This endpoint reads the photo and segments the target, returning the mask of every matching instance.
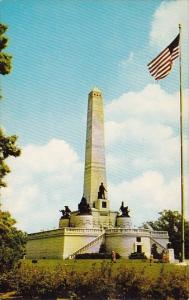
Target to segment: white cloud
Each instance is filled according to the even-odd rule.
[[[124,67],[124,68],[128,66],[131,62],[133,62],[134,57],[134,53],[131,51],[129,54],[129,56],[127,58],[120,61],[119,64],[120,67]]]
[[[130,215],[133,219],[135,224],[139,225],[147,220],[157,218],[157,213],[165,209],[178,210],[180,211],[180,179],[176,177],[170,180],[171,181],[166,181],[164,177],[161,173],[154,171],[147,171],[130,181],[124,181],[116,185],[112,184],[110,186],[109,191],[111,195],[111,200],[115,209],[117,208],[119,197],[119,205],[123,200],[127,206],[128,205],[131,211]],[[186,197],[188,197],[188,189]],[[189,213],[187,216],[189,217]]]
[[[119,122],[125,120],[129,118],[144,118],[151,122],[155,122],[160,121],[161,123],[172,124],[176,122],[178,118],[179,104],[179,93],[170,94],[163,90],[159,84],[148,84],[143,90],[136,92],[129,92],[122,95],[117,99],[112,100],[106,107],[106,118],[111,121],[111,120]],[[189,95],[189,91],[187,89],[185,92],[185,99]]]
[[[160,124],[152,124],[151,126],[143,121],[136,119],[128,119],[127,121],[121,122],[120,123],[111,121],[106,123],[107,139],[109,143],[118,142],[124,139],[125,141],[128,140],[130,141],[134,139],[135,139],[143,142],[148,141],[150,144],[153,138],[155,142],[159,143],[159,138],[161,138],[161,140],[167,139],[173,136],[173,132],[172,128],[168,126],[164,126]]]
[[[110,102],[106,107],[106,115],[109,121],[107,121],[105,125],[107,148],[109,148],[117,146],[114,152],[108,160],[111,166],[115,165],[115,161],[120,168],[125,166],[126,159],[122,157],[126,156],[130,157],[130,162],[127,161],[127,167],[136,169],[143,171],[147,169],[157,169],[164,167],[178,168],[179,162],[179,142],[179,97],[178,93],[170,94],[166,92],[157,84],[146,86],[141,92],[128,92]],[[184,140],[184,148],[186,153],[186,157],[188,157],[188,136],[186,136]],[[184,110],[185,112],[184,117],[187,125],[188,109],[188,103],[185,101],[187,105]],[[186,90],[184,94],[186,101],[188,98],[188,91]],[[120,150],[119,156],[115,159],[117,150]],[[186,126],[186,134],[188,134],[187,126]],[[173,169],[170,170],[172,173]]]
[[[150,38],[151,44],[155,46],[168,46],[163,43],[165,43],[172,40],[176,35],[178,31],[178,24],[181,24],[182,26],[184,42],[188,44],[189,40],[188,34],[189,18],[189,1],[187,0],[175,0],[171,1],[163,1],[156,11],[153,16],[153,19],[151,27]]]
[[[128,92],[110,102],[106,107],[106,115],[108,119],[105,126],[106,132],[106,143],[109,150],[107,158],[108,179],[113,183],[109,183],[110,197],[117,203],[116,197],[126,195],[126,199],[132,208],[135,221],[153,217],[159,211],[163,209],[179,209],[180,201],[180,183],[179,179],[180,173],[180,149],[179,126],[179,93],[170,94],[166,92],[157,84],[147,86],[139,92]],[[184,152],[185,172],[186,174],[185,183],[188,179],[188,171],[187,164],[189,157],[188,115],[188,89],[184,93],[185,104],[184,109],[185,130],[184,143]],[[147,214],[141,215],[141,209],[143,205],[146,210]],[[115,177],[117,181],[115,184]]]
[[[82,191],[83,163],[82,165],[77,154],[71,147],[69,144],[62,140],[52,139],[48,144],[40,146],[38,145],[27,145],[22,151],[22,155],[15,159],[11,158],[8,162],[12,171],[8,177],[7,175],[8,187],[2,191],[3,204],[3,208],[10,210],[18,222],[18,227],[19,227],[25,230],[33,231],[48,228],[57,227],[60,214],[58,209],[62,209],[65,205],[70,205],[71,209],[76,209],[76,206],[80,199]]]

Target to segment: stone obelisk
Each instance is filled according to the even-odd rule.
[[[93,88],[90,92],[88,96],[88,106],[87,121],[86,142],[85,159],[84,182],[84,190],[83,192],[84,196],[90,204],[92,208],[94,203],[97,200],[98,196],[99,187],[102,181],[107,190],[106,174],[105,157],[104,132],[104,120],[103,103],[103,99],[101,91],[97,88]]]

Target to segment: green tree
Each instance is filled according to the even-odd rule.
[[[160,217],[155,221],[150,221],[145,224],[144,223],[145,228],[148,223],[154,230],[167,231],[168,231],[170,242],[175,252],[175,256],[178,257],[180,252],[181,252],[181,214],[177,211],[165,210],[159,213]],[[186,258],[189,258],[189,222],[185,221],[185,254]]]
[[[26,234],[19,230],[14,226],[16,222],[11,216],[9,212],[3,211],[0,210],[0,271],[1,273],[11,269],[16,266],[17,266],[19,259],[23,257],[23,255],[25,252]]]
[[[0,130],[0,188],[6,186],[6,184],[3,180],[4,176],[11,171],[10,170],[8,166],[5,162],[5,158],[6,159],[10,156],[19,156],[21,152],[19,148],[16,146],[16,142],[17,138],[15,135],[9,136],[5,136],[4,132],[3,131],[1,127]],[[9,74],[11,70],[11,66],[12,56],[4,52],[1,51],[6,48],[8,44],[8,38],[3,34],[7,31],[7,26],[3,24],[0,24],[0,74],[4,75]]]
[[[3,272],[12,268],[17,265],[18,261],[22,257],[25,250],[26,234],[19,230],[14,226],[16,222],[11,216],[9,212],[3,211],[0,208],[0,272]],[[14,135],[10,136],[6,136],[2,129],[0,127],[0,188],[7,186],[3,179],[10,171],[9,167],[5,161],[10,156],[18,157],[22,151],[16,146],[17,136]],[[8,38],[3,35],[7,29],[7,25],[0,24],[0,74],[3,75],[9,74],[11,70],[11,61],[12,57],[7,54],[2,52],[3,49],[6,48],[8,42]]]
[[[10,168],[9,167],[6,163],[5,161],[9,156],[13,156],[16,157],[20,155],[21,151],[17,146],[16,144],[17,138],[18,137],[14,135],[10,136],[6,136],[1,128],[0,129],[0,188],[6,186],[6,184],[3,180],[4,176],[8,174],[10,172]]]
[[[15,135],[10,136],[6,136],[3,131],[1,127],[0,130],[0,188],[6,186],[6,184],[3,180],[4,176],[8,173],[10,172],[10,168],[8,166],[5,161],[9,156],[13,156],[16,157],[20,155],[21,151],[16,145],[17,136]],[[9,74],[11,70],[11,66],[12,56],[3,52],[1,51],[6,48],[8,44],[8,38],[3,34],[7,31],[7,26],[3,24],[0,24],[0,74],[4,75]]]
[[[0,24],[0,74],[4,75],[9,74],[11,70],[11,66],[12,56],[4,52],[1,51],[6,48],[8,44],[8,38],[3,34],[6,32],[7,28],[7,26],[3,24]]]

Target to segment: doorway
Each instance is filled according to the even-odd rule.
[[[142,245],[137,245],[137,253],[142,253]]]

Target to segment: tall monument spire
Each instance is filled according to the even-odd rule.
[[[101,91],[97,88],[93,88],[90,92],[88,96],[88,107],[87,120],[86,143],[85,159],[84,182],[84,189],[83,193],[86,198],[92,207],[98,196],[99,187],[102,182],[107,190],[106,175],[105,157],[104,134],[104,123],[103,100]]]

